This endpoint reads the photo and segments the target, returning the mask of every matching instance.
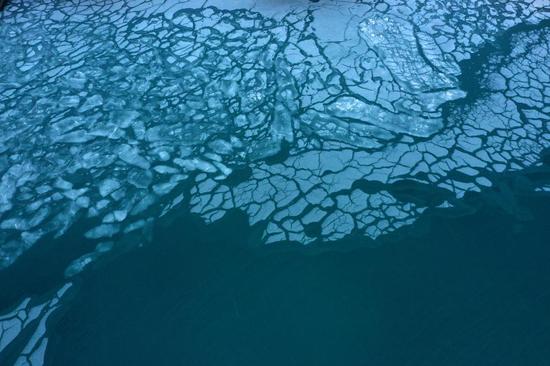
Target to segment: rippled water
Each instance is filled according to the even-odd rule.
[[[519,361],[528,353],[536,365],[550,361],[542,345],[549,337],[542,309],[549,299],[544,287],[548,216],[550,118],[550,2],[546,1],[257,1],[85,0],[77,1],[11,1],[0,14],[0,280],[0,364],[70,364],[236,364],[281,363],[301,365],[344,362],[350,364],[422,364],[503,364],[493,349],[513,343],[508,356]],[[488,310],[501,299],[522,315]],[[507,283],[523,300],[506,298]],[[468,338],[479,337],[487,342],[475,347]]]

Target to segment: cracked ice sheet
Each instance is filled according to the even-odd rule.
[[[550,36],[547,23],[536,26],[549,15],[546,2],[465,1],[387,2],[355,4],[324,0],[316,4],[273,1],[127,1],[81,1],[62,5],[49,2],[24,4],[15,0],[0,18],[0,115],[0,268],[8,265],[47,233],[61,235],[77,220],[96,220],[100,223],[84,235],[98,242],[96,250],[74,260],[65,272],[68,277],[78,273],[117,244],[109,238],[147,230],[160,216],[177,209],[189,209],[210,222],[220,219],[231,207],[245,211],[252,223],[265,223],[265,242],[292,240],[305,243],[340,239],[355,230],[374,238],[414,222],[430,203],[402,201],[394,195],[396,184],[413,181],[421,187],[448,190],[447,201],[432,204],[445,208],[466,192],[490,186],[492,173],[522,169],[537,163],[539,152],[549,145]],[[25,333],[19,364],[41,365],[47,340],[44,326],[63,293],[43,303],[24,300],[14,311],[0,317],[0,352]],[[490,55],[478,75],[463,75],[458,63],[509,31],[511,53]],[[479,79],[482,90],[478,97],[467,99],[459,81],[465,77]],[[265,160],[280,153],[282,145],[288,145],[288,156],[273,163]],[[247,170],[251,173],[236,183],[231,175]],[[514,30],[516,24],[531,24],[533,29]]]
[[[538,153],[548,143],[548,34],[544,27],[512,37],[515,53],[490,58],[484,75],[486,93],[476,100],[463,100],[467,92],[460,87],[461,71],[459,63],[517,24],[537,24],[550,15],[543,1],[504,1],[348,2],[234,1],[110,0],[101,2],[83,1],[69,3],[26,3],[14,1],[1,16],[0,121],[3,131],[0,141],[0,267],[7,266],[48,232],[60,236],[77,220],[98,219],[99,223],[84,235],[99,242],[97,250],[74,261],[66,273],[76,274],[112,246],[110,238],[147,229],[161,216],[190,201],[190,209],[211,222],[220,219],[229,208],[239,208],[248,214],[251,223],[266,222],[265,242],[289,239],[305,243],[315,240],[334,240],[357,230],[374,238],[411,223],[426,207],[417,203],[400,201],[392,195],[392,185],[404,180],[449,190],[456,196],[491,185],[488,173],[519,169],[535,163]],[[275,165],[265,160],[280,153],[283,146],[288,146],[288,157]],[[228,178],[247,167],[252,172],[239,184]],[[378,190],[361,190],[361,182],[379,182]],[[305,234],[313,223],[321,227],[315,236]]]
[[[73,284],[67,283],[58,290],[49,300],[39,303],[28,298],[22,301],[16,308],[9,312],[0,316],[0,355],[18,337],[24,339],[19,339],[22,343],[15,345],[21,347],[19,350],[19,356],[15,361],[15,366],[39,366],[43,365],[46,348],[48,341],[48,337],[46,332],[47,322],[49,318],[61,305],[61,299]]]

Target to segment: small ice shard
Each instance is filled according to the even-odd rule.
[[[216,172],[216,168],[210,163],[200,159],[193,159],[192,162],[196,169],[200,170],[206,173],[212,173]]]
[[[40,231],[36,231],[38,232],[25,232],[21,233],[21,238],[26,245],[30,246],[37,242],[43,235],[44,234]]]
[[[175,174],[179,172],[179,170],[175,168],[169,166],[163,165],[158,165],[153,168],[157,173],[164,174]]]
[[[131,211],[131,215],[136,215],[143,212],[154,204],[156,200],[156,197],[152,194],[147,194],[146,196],[141,199]]]
[[[217,170],[213,164],[197,158],[191,159],[175,159],[174,162],[175,163],[183,168],[189,172],[193,171],[198,170],[202,171],[206,173],[213,173],[217,171]]]
[[[85,237],[91,239],[97,239],[105,237],[111,237],[118,233],[120,230],[120,226],[117,224],[100,224],[100,225],[90,230],[85,233]]]
[[[145,137],[147,141],[151,142],[164,141],[171,141],[179,139],[179,136],[181,133],[176,126],[168,125],[162,125],[158,126],[155,126],[146,130]]]
[[[55,140],[56,142],[63,143],[79,144],[83,143],[88,142],[96,138],[95,136],[83,130],[77,130],[58,136]]]
[[[50,212],[49,208],[47,206],[41,208],[31,217],[29,221],[29,225],[30,227],[34,227],[40,224],[41,223],[49,216]]]
[[[219,162],[223,161],[222,160],[221,156],[215,153],[205,153],[204,156],[206,158],[213,161]]]
[[[114,242],[110,241],[108,242],[102,242],[97,244],[95,250],[96,252],[100,253],[104,253],[109,251],[113,248],[114,244]]]
[[[139,229],[144,227],[146,223],[146,220],[142,219],[135,222],[130,223],[124,230],[124,233],[128,233]]]
[[[87,192],[88,190],[88,188],[82,188],[80,189],[71,189],[67,190],[64,192],[63,193],[64,196],[74,201],[83,194]]]
[[[121,222],[125,220],[127,216],[127,211],[125,210],[116,210],[112,212],[116,221]]]
[[[86,112],[94,108],[102,105],[103,103],[103,98],[99,95],[95,95],[88,98],[79,109],[79,112],[82,113]]]
[[[284,106],[280,104],[277,104],[274,109],[274,114],[273,119],[271,125],[271,132],[272,138],[279,141],[281,140],[285,140],[288,142],[293,142],[294,138],[293,128],[292,123],[292,117],[290,111]]]
[[[118,152],[118,157],[123,161],[131,165],[133,165],[143,169],[149,169],[150,165],[149,161],[140,155],[139,154],[138,149],[129,145],[123,144],[125,145],[120,146]]]
[[[213,163],[219,170],[224,176],[228,176],[232,173],[232,169],[223,164],[223,163],[215,161]]]
[[[281,150],[281,142],[276,140],[266,139],[267,140],[256,141],[248,147],[248,153],[249,156],[252,161],[261,160],[278,154]]]
[[[6,230],[16,230],[23,231],[28,230],[29,226],[28,225],[23,219],[19,218],[12,218],[4,220],[0,223],[0,228]]]
[[[110,201],[106,199],[102,199],[96,203],[96,209],[101,210],[109,205]]]
[[[208,146],[216,153],[222,155],[228,155],[232,153],[233,151],[233,146],[231,143],[221,139],[217,139],[211,142],[210,142]]]
[[[88,208],[90,205],[90,201],[89,197],[83,196],[81,196],[76,199],[76,204],[83,208]]]
[[[73,95],[69,96],[64,96],[59,99],[59,104],[62,106],[67,108],[76,107],[80,104],[80,97],[77,95]]]
[[[117,126],[121,128],[127,128],[131,126],[134,122],[140,115],[140,113],[136,111],[130,110],[123,110],[121,111],[116,111],[111,114],[111,121]]]
[[[139,169],[140,170],[134,170],[129,173],[128,178],[128,182],[138,188],[142,188],[143,189],[149,187],[153,180],[153,176],[151,172],[147,170],[143,170]]]
[[[108,178],[104,180],[99,184],[99,192],[102,197],[106,197],[107,196],[121,187],[120,183],[116,180],[111,178]]]
[[[163,150],[158,153],[159,160],[160,159],[162,161],[168,161],[170,159],[170,155],[168,151]]]
[[[238,92],[238,83],[233,80],[222,80],[220,83],[221,90],[225,97],[230,98],[232,98],[236,96]]]
[[[69,86],[74,89],[79,90],[84,88],[86,84],[87,80],[86,76],[83,72],[79,71],[75,71],[71,73],[71,74],[67,76],[66,81],[68,85]]]
[[[84,255],[71,262],[64,272],[65,277],[68,278],[72,277],[80,273],[100,255],[96,253],[90,253],[85,255]]]
[[[58,188],[62,190],[68,190],[72,189],[73,185],[73,184],[61,178],[57,178],[55,182],[54,183],[54,187]]]
[[[152,186],[154,192],[159,196],[163,196],[167,194],[174,188],[178,185],[175,183],[169,182],[171,183],[160,183]]]

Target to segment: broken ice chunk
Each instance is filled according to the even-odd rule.
[[[64,272],[65,277],[69,278],[74,276],[79,273],[80,273],[91,263],[100,255],[97,253],[90,253],[85,255],[84,255],[71,262]]]
[[[69,182],[63,179],[58,177],[54,183],[54,187],[58,188],[62,190],[68,190],[72,189],[73,185]]]
[[[94,95],[87,99],[79,109],[78,111],[81,113],[88,111],[103,104],[103,98],[99,95]]]
[[[177,183],[161,183],[157,184],[152,187],[154,192],[160,196],[162,196],[168,194],[171,190],[177,186]]]
[[[147,194],[146,196],[142,198],[132,210],[130,215],[136,215],[144,211],[156,202],[156,197],[152,194]]]
[[[151,172],[147,170],[143,170],[139,169],[141,170],[135,170],[131,171],[128,175],[128,182],[138,188],[146,188],[151,184],[153,180],[153,176]]]
[[[127,144],[123,144],[118,151],[118,157],[123,161],[131,165],[139,167],[143,169],[149,169],[150,165],[149,161],[140,155],[138,149]]]
[[[85,237],[91,239],[97,239],[105,237],[111,237],[116,234],[120,231],[120,226],[117,224],[100,224],[100,225],[90,230],[85,233]]]
[[[78,106],[80,102],[80,97],[77,95],[73,95],[69,96],[64,96],[59,99],[59,105],[67,108],[74,107]]]
[[[278,141],[282,140],[286,140],[288,142],[292,142],[294,138],[293,130],[292,125],[292,118],[290,112],[286,107],[281,104],[277,104],[274,109],[274,113],[273,118],[271,125],[271,134],[273,139]]]
[[[122,128],[126,128],[130,127],[135,120],[139,117],[140,113],[136,111],[128,110],[124,110],[122,111],[116,111],[111,114],[111,119],[118,127]]]
[[[193,159],[175,159],[174,162],[175,163],[183,168],[187,171],[192,172],[190,171],[200,170],[206,173],[213,173],[218,170],[210,163],[200,159],[195,158]]]
[[[209,146],[215,153],[223,155],[227,155],[232,153],[233,149],[233,145],[225,140],[217,139],[209,143]]]
[[[120,222],[124,221],[127,216],[127,211],[125,210],[116,210],[112,212],[116,221]]]
[[[232,169],[223,164],[223,163],[215,161],[213,163],[220,171],[224,176],[228,176],[232,173]]]
[[[58,136],[55,140],[55,141],[61,143],[78,144],[87,142],[92,140],[96,138],[97,137],[83,130],[77,130]]]
[[[67,85],[72,88],[77,90],[82,89],[84,88],[86,83],[87,79],[86,75],[82,72],[80,71],[76,71],[67,76],[66,81]]]
[[[327,107],[327,111],[336,117],[352,119],[365,122],[384,129],[398,133],[403,133],[420,137],[428,137],[443,127],[442,118],[427,118],[417,115],[410,115],[402,113],[392,113],[374,104],[369,104],[353,97],[346,96],[339,98],[333,103]]]
[[[166,151],[163,150],[158,153],[159,160],[160,159],[162,161],[168,161],[170,158],[170,154]]]
[[[108,196],[110,194],[121,187],[120,183],[117,180],[109,178],[108,178],[104,180],[99,184],[99,191],[101,196],[104,197]]]
[[[172,167],[164,165],[158,165],[153,168],[156,172],[157,172],[161,174],[175,174],[179,172],[180,171]]]
[[[27,224],[23,219],[19,218],[12,218],[4,220],[0,223],[0,229],[8,230],[16,230],[23,231],[28,229],[28,225]]]

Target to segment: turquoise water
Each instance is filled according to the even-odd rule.
[[[550,4],[544,1],[524,2],[272,1],[83,0],[79,2],[9,3],[0,15],[0,193],[0,365],[245,365],[268,364],[309,365],[547,365],[550,330],[548,279],[550,196]]]

